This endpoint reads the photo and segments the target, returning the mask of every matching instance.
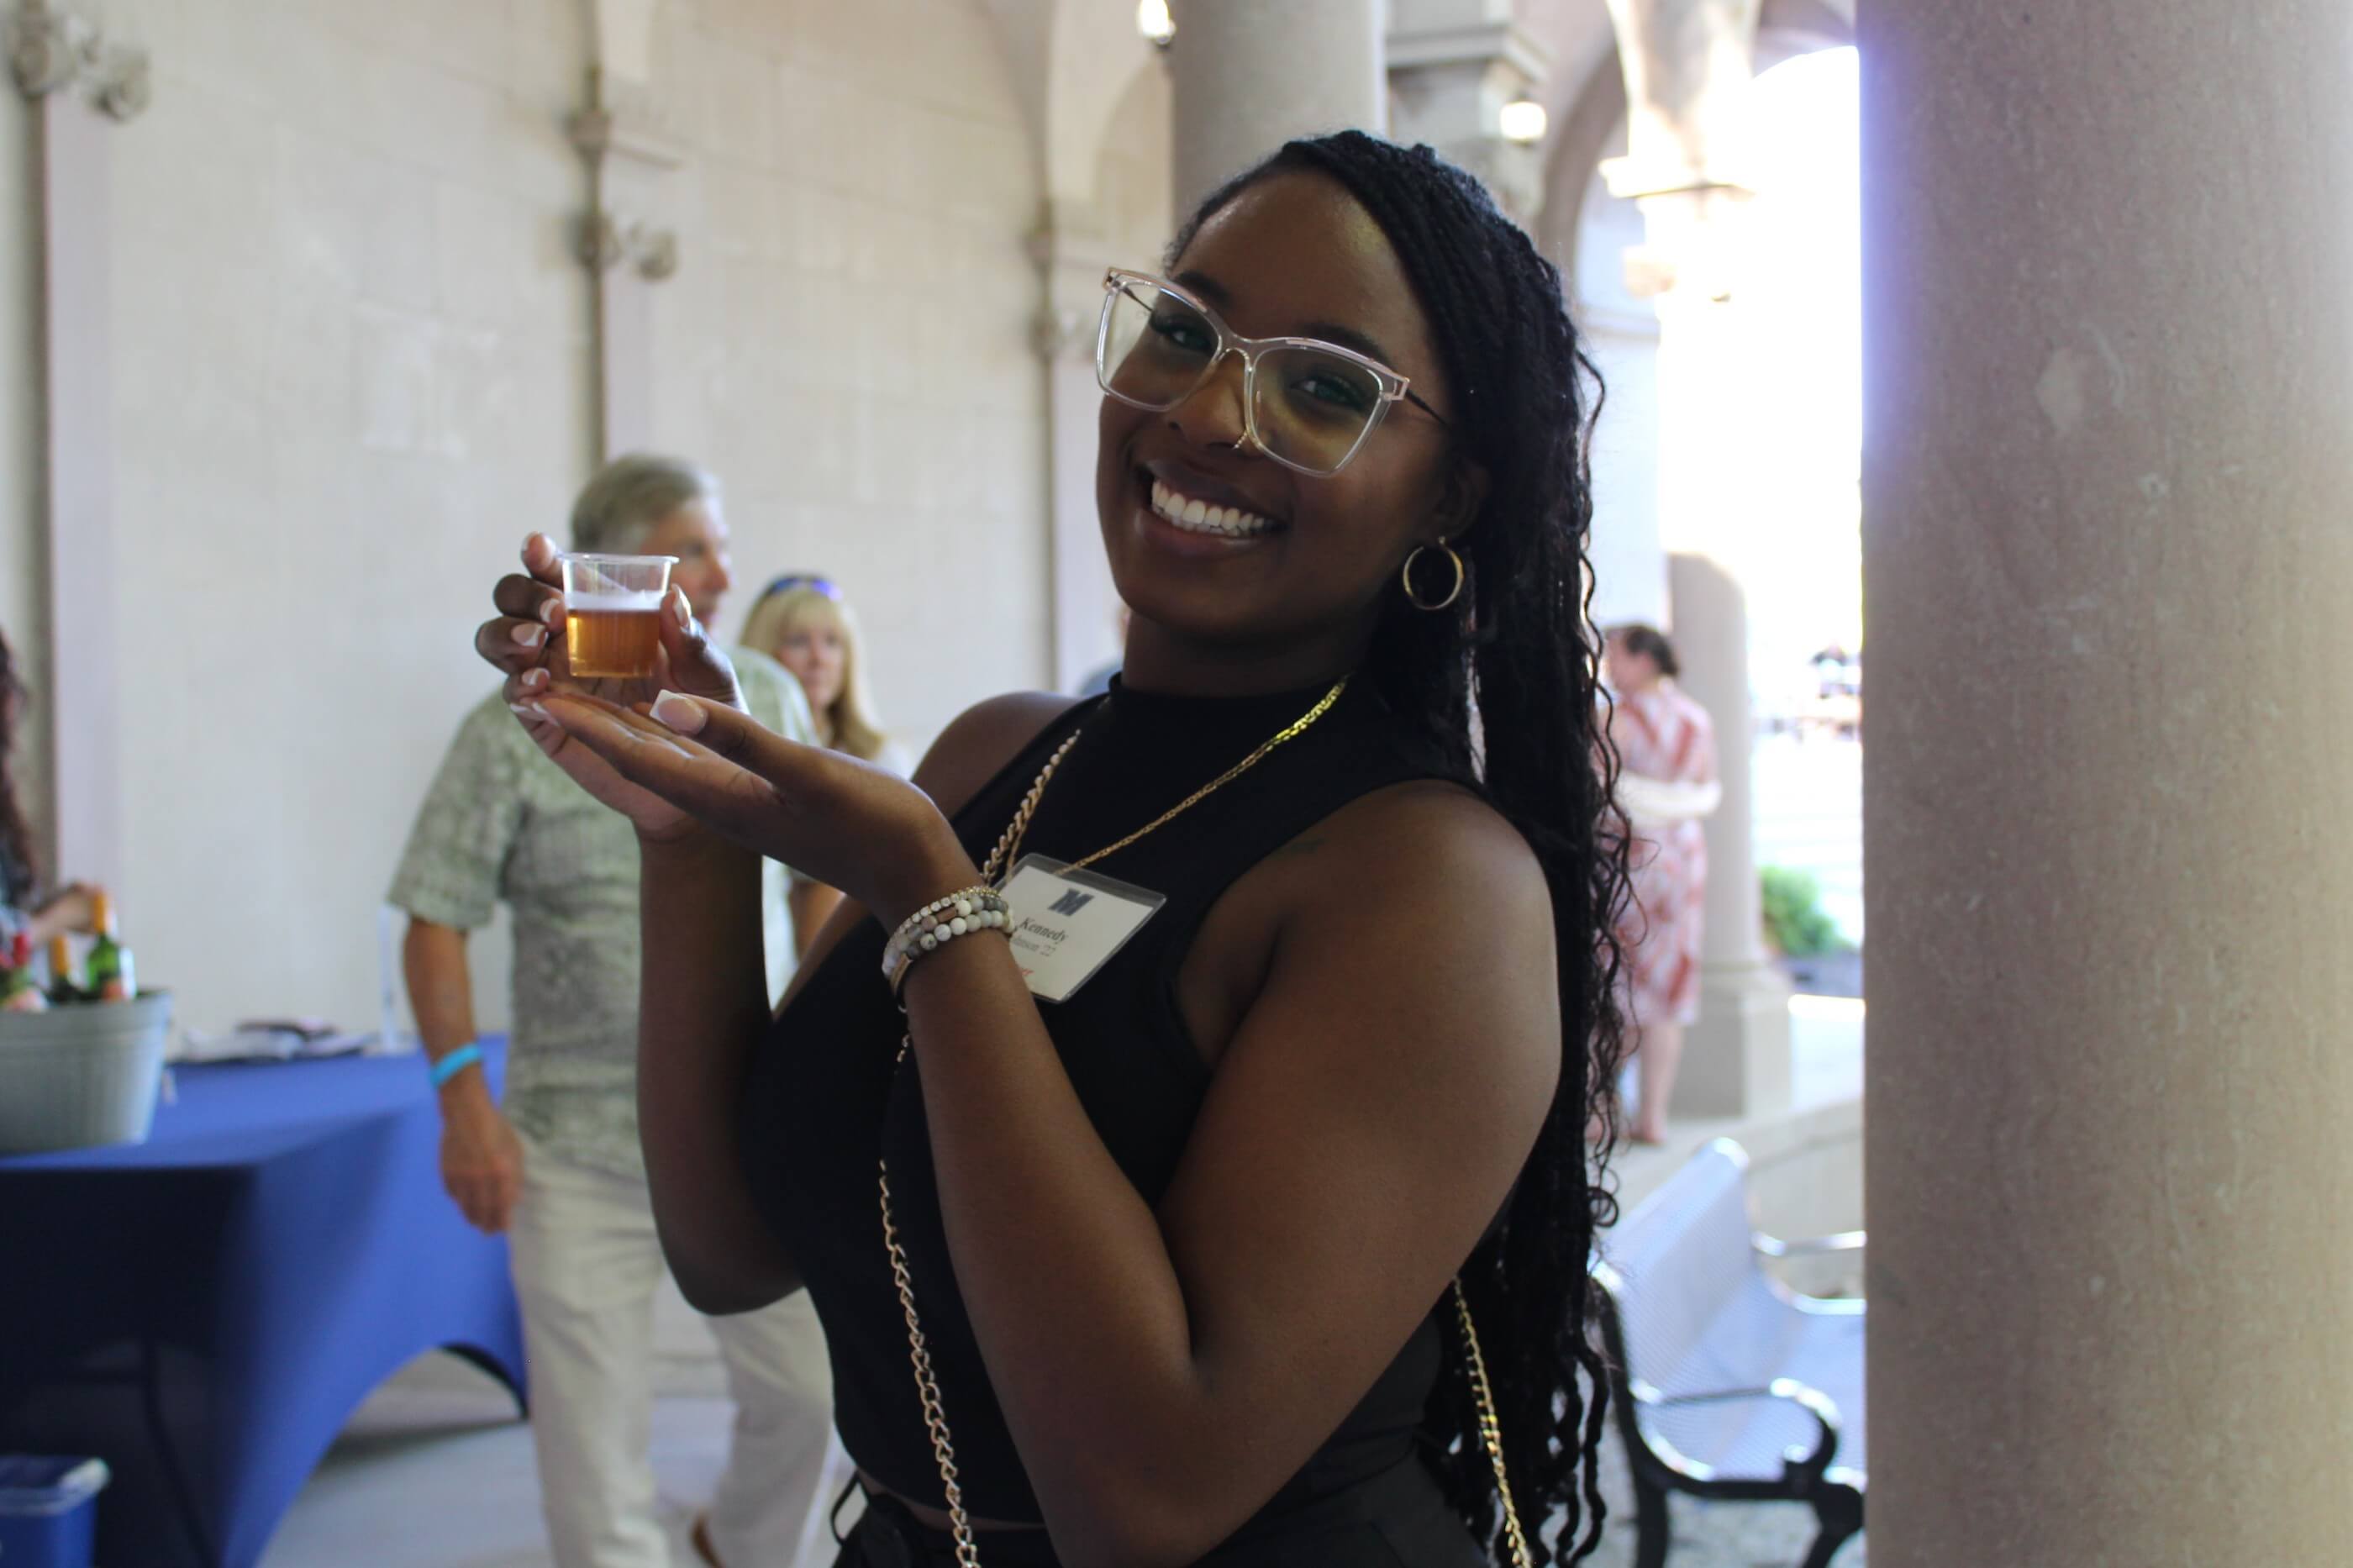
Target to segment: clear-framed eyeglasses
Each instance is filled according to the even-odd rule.
[[[1233,332],[1214,310],[1176,284],[1145,274],[1114,268],[1108,272],[1095,354],[1099,383],[1106,394],[1134,406],[1159,412],[1178,406],[1207,383],[1229,353],[1243,360],[1245,443],[1286,467],[1317,478],[1335,474],[1355,456],[1395,404],[1409,401],[1443,427],[1448,422],[1409,388],[1409,379],[1371,357],[1313,337],[1244,338]]]

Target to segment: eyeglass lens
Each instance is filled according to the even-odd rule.
[[[1327,474],[1336,470],[1354,451],[1383,404],[1380,382],[1365,366],[1324,350],[1283,347],[1266,350],[1257,358],[1252,414],[1258,437],[1273,456],[1310,471]],[[1171,292],[1133,280],[1122,282],[1112,294],[1098,354],[1100,377],[1106,390],[1140,405],[1156,409],[1173,407],[1191,395],[1212,374],[1218,344],[1217,327],[1195,307]]]

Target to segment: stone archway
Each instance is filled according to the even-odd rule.
[[[1622,142],[1629,106],[1621,55],[1601,0],[1568,0],[1568,4],[1525,0],[1535,14],[1529,25],[1554,52],[1556,69],[1543,94],[1552,128],[1545,150],[1544,199],[1536,236],[1540,247],[1569,276],[1575,275],[1581,205],[1591,181],[1613,142]],[[1764,0],[1755,40],[1756,74],[1797,55],[1854,43],[1853,0]]]

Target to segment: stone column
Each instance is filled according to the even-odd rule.
[[[1709,863],[1701,970],[1701,1017],[1689,1028],[1671,1109],[1679,1117],[1745,1117],[1786,1109],[1790,1102],[1791,1058],[1788,984],[1767,957],[1761,936],[1760,889],[1753,847],[1751,773],[1752,705],[1748,684],[1746,603],[1737,578],[1723,563],[1703,555],[1676,552],[1669,559],[1669,592],[1673,609],[1673,643],[1683,671],[1678,684],[1707,710],[1715,725],[1723,799],[1705,825]]]
[[[1116,595],[1103,550],[1095,491],[1099,416],[1103,396],[1095,374],[1093,354],[1106,269],[1115,263],[1098,213],[1089,204],[1054,200],[1030,247],[1039,268],[1044,297],[1031,338],[1046,374],[1048,481],[1054,678],[1057,689],[1072,692],[1085,678],[1120,654]]]
[[[1627,88],[1629,160],[1642,168],[1680,171],[1702,180],[1725,180],[1739,142],[1739,99],[1755,72],[1755,45],[1762,0],[1608,0]]]
[[[1749,552],[1763,546],[1747,521],[1749,467],[1741,455],[1752,396],[1770,394],[1757,384],[1731,301],[1736,287],[1738,224],[1747,194],[1737,178],[1734,110],[1749,80],[1758,0],[1610,0],[1629,100],[1629,154],[1602,165],[1613,194],[1636,200],[1644,218],[1645,242],[1625,257],[1629,289],[1658,308],[1659,531],[1670,558],[1671,626],[1688,691],[1708,710],[1715,727],[1725,796],[1705,825],[1709,867],[1700,1020],[1689,1029],[1672,1109],[1679,1117],[1751,1118],[1788,1108],[1791,1076],[1788,986],[1763,953],[1748,781],[1753,732],[1742,566]]]
[[[1187,214],[1207,195],[1293,137],[1356,127],[1379,132],[1387,123],[1382,0],[1180,0],[1172,7],[1177,30],[1168,50],[1174,87],[1174,195],[1177,212]]]
[[[30,3],[8,20],[7,43],[16,85],[34,106],[39,189],[40,354],[37,395],[42,412],[43,509],[47,567],[47,658],[35,661],[44,685],[37,708],[50,764],[51,874],[124,890],[115,616],[113,394],[111,374],[111,140],[113,124],[139,115],[149,101],[150,76],[145,54],[110,45],[95,24],[81,16]]]
[[[664,176],[685,163],[684,152],[654,129],[642,86],[599,65],[588,68],[585,107],[569,120],[569,134],[586,164],[589,201],[576,231],[577,254],[592,273],[596,455],[600,463],[628,451],[643,448],[651,441],[657,360],[651,289],[676,274],[681,260],[676,232],[661,216],[671,199]]]
[[[1515,100],[1538,98],[1552,60],[1548,50],[1514,20],[1511,0],[1394,0],[1387,52],[1393,116],[1390,132],[1399,142],[1429,142],[1445,157],[1477,174],[1494,194],[1500,205],[1523,226],[1534,226],[1543,194],[1543,171],[1537,146],[1507,141],[1501,132],[1501,110]]]
[[[1936,0],[1883,0],[1862,8],[1866,399],[1864,559],[1870,620],[1866,813],[1872,1040],[1868,1060],[1873,1555],[1905,1568],[2342,1563],[2353,1536],[2353,1359],[2344,1330],[2353,1295],[2353,137],[2343,99],[2353,15],[2341,0],[2278,0],[2258,15],[2233,4],[1978,8]]]

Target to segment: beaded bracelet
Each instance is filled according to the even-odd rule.
[[[999,894],[987,886],[976,886],[937,900],[911,915],[899,926],[886,944],[881,967],[893,994],[897,994],[914,962],[956,938],[985,930],[1006,930],[1010,924],[1008,906]]]

